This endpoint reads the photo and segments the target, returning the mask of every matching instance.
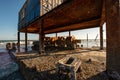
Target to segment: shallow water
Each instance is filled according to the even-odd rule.
[[[12,41],[7,40],[3,41],[4,40],[1,41],[0,39],[0,52],[8,52],[6,49],[6,44],[8,43],[12,43],[10,44],[15,43],[17,43],[17,41],[13,40],[14,41],[10,40]],[[25,51],[25,43],[26,42],[22,41],[20,47],[20,51],[23,52]],[[28,45],[28,51],[32,50],[31,49],[32,43],[32,40]],[[16,47],[17,49],[17,46]]]
[[[0,80],[24,80],[23,76],[22,76],[18,70],[19,70],[19,67],[17,63],[15,62],[14,61],[8,53],[8,52],[3,52],[5,51],[7,50],[2,50],[0,51],[4,51],[2,52],[0,52]]]
[[[16,71],[14,72],[8,76],[1,79],[0,80],[25,80],[21,73],[18,71]]]

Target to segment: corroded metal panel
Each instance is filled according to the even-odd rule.
[[[19,25],[18,30],[19,30],[23,28],[27,27],[27,25],[30,25],[28,24],[34,21],[34,20],[43,15],[50,11],[54,8],[61,4],[63,1],[64,0],[26,0],[26,1],[21,9],[19,13],[19,18],[18,27]]]
[[[39,20],[44,19],[44,33],[52,33],[65,31],[81,29],[97,27],[101,25],[100,24],[101,20],[98,19],[101,19],[102,3],[104,1],[100,0],[95,1],[97,0],[65,0],[66,2],[55,8],[44,15],[31,23],[25,26],[28,28],[28,32],[31,33],[39,33],[39,26],[36,25],[39,24]],[[26,30],[23,28],[18,30],[21,32],[23,32]],[[70,25],[77,25],[74,27]],[[97,21],[93,23],[92,21],[96,20],[94,21]],[[104,16],[103,14],[102,16]],[[87,22],[87,26],[86,24]]]
[[[58,61],[57,66],[56,72],[59,74],[57,75],[67,73],[69,75],[70,73],[70,80],[77,80],[76,73],[78,70],[79,68],[80,70],[81,64],[81,60],[77,58],[68,56],[66,57],[65,57],[62,59]]]
[[[119,63],[120,55],[120,50],[119,52],[120,48],[120,20],[119,5],[119,0],[106,0],[106,21],[107,35],[107,69],[110,70],[114,70],[118,72],[120,75],[120,61]]]

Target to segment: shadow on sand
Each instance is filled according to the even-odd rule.
[[[98,73],[98,74],[91,77],[85,80],[111,80],[108,76],[106,72],[107,71],[105,71]]]

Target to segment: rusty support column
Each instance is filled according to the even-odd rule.
[[[57,33],[56,32],[56,37],[58,37]]]
[[[103,50],[103,26],[100,26],[100,50]]]
[[[101,15],[100,30],[100,50],[103,50],[103,24],[104,24],[106,19],[105,18],[105,0],[103,0],[102,8]]]
[[[88,43],[89,39],[88,38],[88,33],[87,36],[87,49],[88,47]]]
[[[40,54],[43,52],[41,51],[42,49],[41,43],[42,45],[41,38],[41,33],[39,33],[39,54]]]
[[[18,52],[20,52],[20,32],[18,32],[18,43],[17,44]]]
[[[69,31],[69,36],[71,36],[71,31]]]
[[[107,36],[107,70],[114,70],[118,72],[120,75],[120,61],[119,63],[120,57],[120,11],[119,0],[105,0],[106,2],[106,22]]]
[[[45,21],[41,20],[39,23],[40,23],[39,27],[40,25],[39,36],[39,53],[41,54],[45,52],[44,47],[44,40],[45,34],[44,35],[44,30],[43,26],[44,28],[43,23]]]
[[[26,53],[28,48],[27,45],[27,30],[26,28],[25,35],[25,51]]]

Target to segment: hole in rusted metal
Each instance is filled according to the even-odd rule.
[[[72,58],[71,56],[65,64],[71,64],[74,60],[73,56]]]

